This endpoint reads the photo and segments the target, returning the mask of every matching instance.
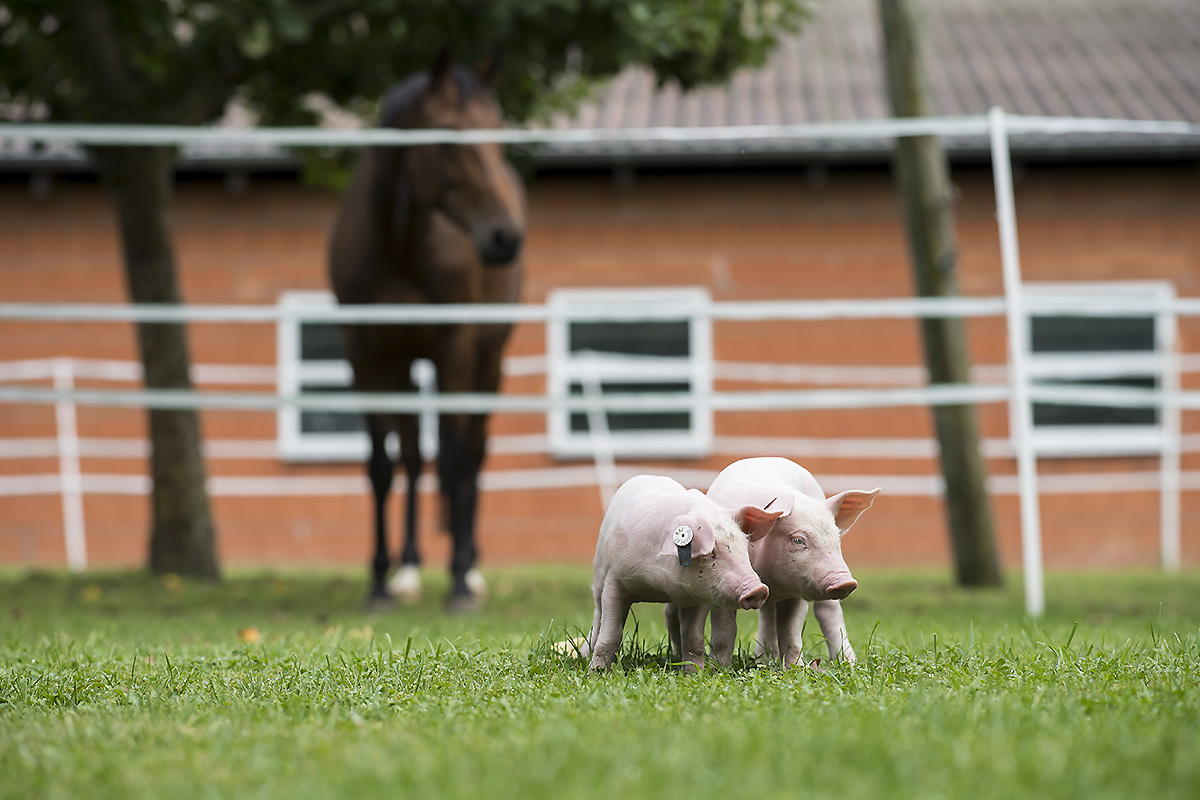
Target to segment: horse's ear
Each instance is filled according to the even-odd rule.
[[[431,66],[429,86],[434,90],[450,78],[453,68],[453,47],[448,41],[439,50]]]
[[[505,55],[503,44],[497,44],[489,55],[479,60],[475,66],[475,73],[481,83],[490,88],[496,88],[502,69]]]

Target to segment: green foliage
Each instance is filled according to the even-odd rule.
[[[86,0],[49,4],[36,0],[4,0],[0,5],[0,103],[8,113],[67,121],[146,122],[197,124],[213,122],[235,95],[273,124],[297,124],[311,121],[314,114],[303,98],[315,92],[349,108],[371,103],[407,74],[426,68],[442,45],[452,41],[466,64],[503,46],[507,65],[499,91],[508,114],[517,120],[578,101],[593,83],[632,63],[649,64],[661,80],[675,79],[685,86],[728,78],[738,66],[760,64],[781,35],[796,30],[803,17],[803,0],[462,0],[327,0],[318,3],[293,0],[129,0],[120,3]]]
[[[1200,781],[1200,742],[1193,733],[1200,711],[1200,574],[1050,575],[1049,617],[1034,624],[1022,615],[1019,586],[988,593],[957,590],[942,575],[862,572],[862,587],[845,604],[860,663],[784,671],[747,654],[752,615],[742,614],[742,650],[733,669],[688,677],[667,665],[660,606],[637,605],[617,669],[592,676],[579,660],[556,655],[550,644],[586,628],[591,615],[587,568],[540,567],[492,572],[489,606],[477,617],[453,617],[440,612],[438,597],[379,616],[362,613],[363,576],[296,572],[233,576],[223,585],[121,574],[0,576],[0,797],[327,796],[481,797],[794,796],[804,790],[850,799],[861,797],[1191,797]],[[810,656],[825,650],[812,624],[804,637]],[[429,575],[438,594],[447,584],[439,570]]]

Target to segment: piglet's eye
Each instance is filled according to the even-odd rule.
[[[792,536],[791,540],[793,544],[798,546],[805,547],[807,542],[803,536]]]

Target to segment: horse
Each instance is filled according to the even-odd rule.
[[[524,187],[499,143],[369,147],[356,166],[336,218],[329,249],[329,276],[338,304],[400,303],[405,304],[511,303],[519,301],[523,269],[521,254],[526,220]],[[416,359],[428,359],[435,367],[439,392],[496,393],[499,387],[503,352],[512,324],[343,325],[344,340],[357,392],[414,392],[411,368]],[[423,465],[416,414],[365,414],[370,446],[366,469],[373,490],[375,536],[368,607],[390,606],[389,588],[410,599],[420,594],[419,555],[416,538],[418,481]],[[478,605],[482,591],[475,538],[478,478],[486,452],[487,414],[441,414],[437,466],[444,523],[452,538],[450,610],[470,610]],[[428,71],[411,76],[384,96],[379,124],[400,129],[473,129],[501,127],[503,117],[493,92],[500,62],[498,51],[471,70],[455,65],[448,49],[441,51]],[[388,586],[386,503],[395,469],[384,443],[392,431],[399,435],[399,454],[407,479],[401,568]]]

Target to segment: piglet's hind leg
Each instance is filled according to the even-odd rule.
[[[705,606],[693,606],[679,609],[680,628],[682,649],[682,659],[686,672],[703,671],[705,664],[704,630],[709,608]]]
[[[737,627],[736,616],[737,612],[733,609],[711,609],[710,613],[711,623],[711,641],[713,658],[720,666],[729,667],[732,663],[732,654],[736,643]]]

